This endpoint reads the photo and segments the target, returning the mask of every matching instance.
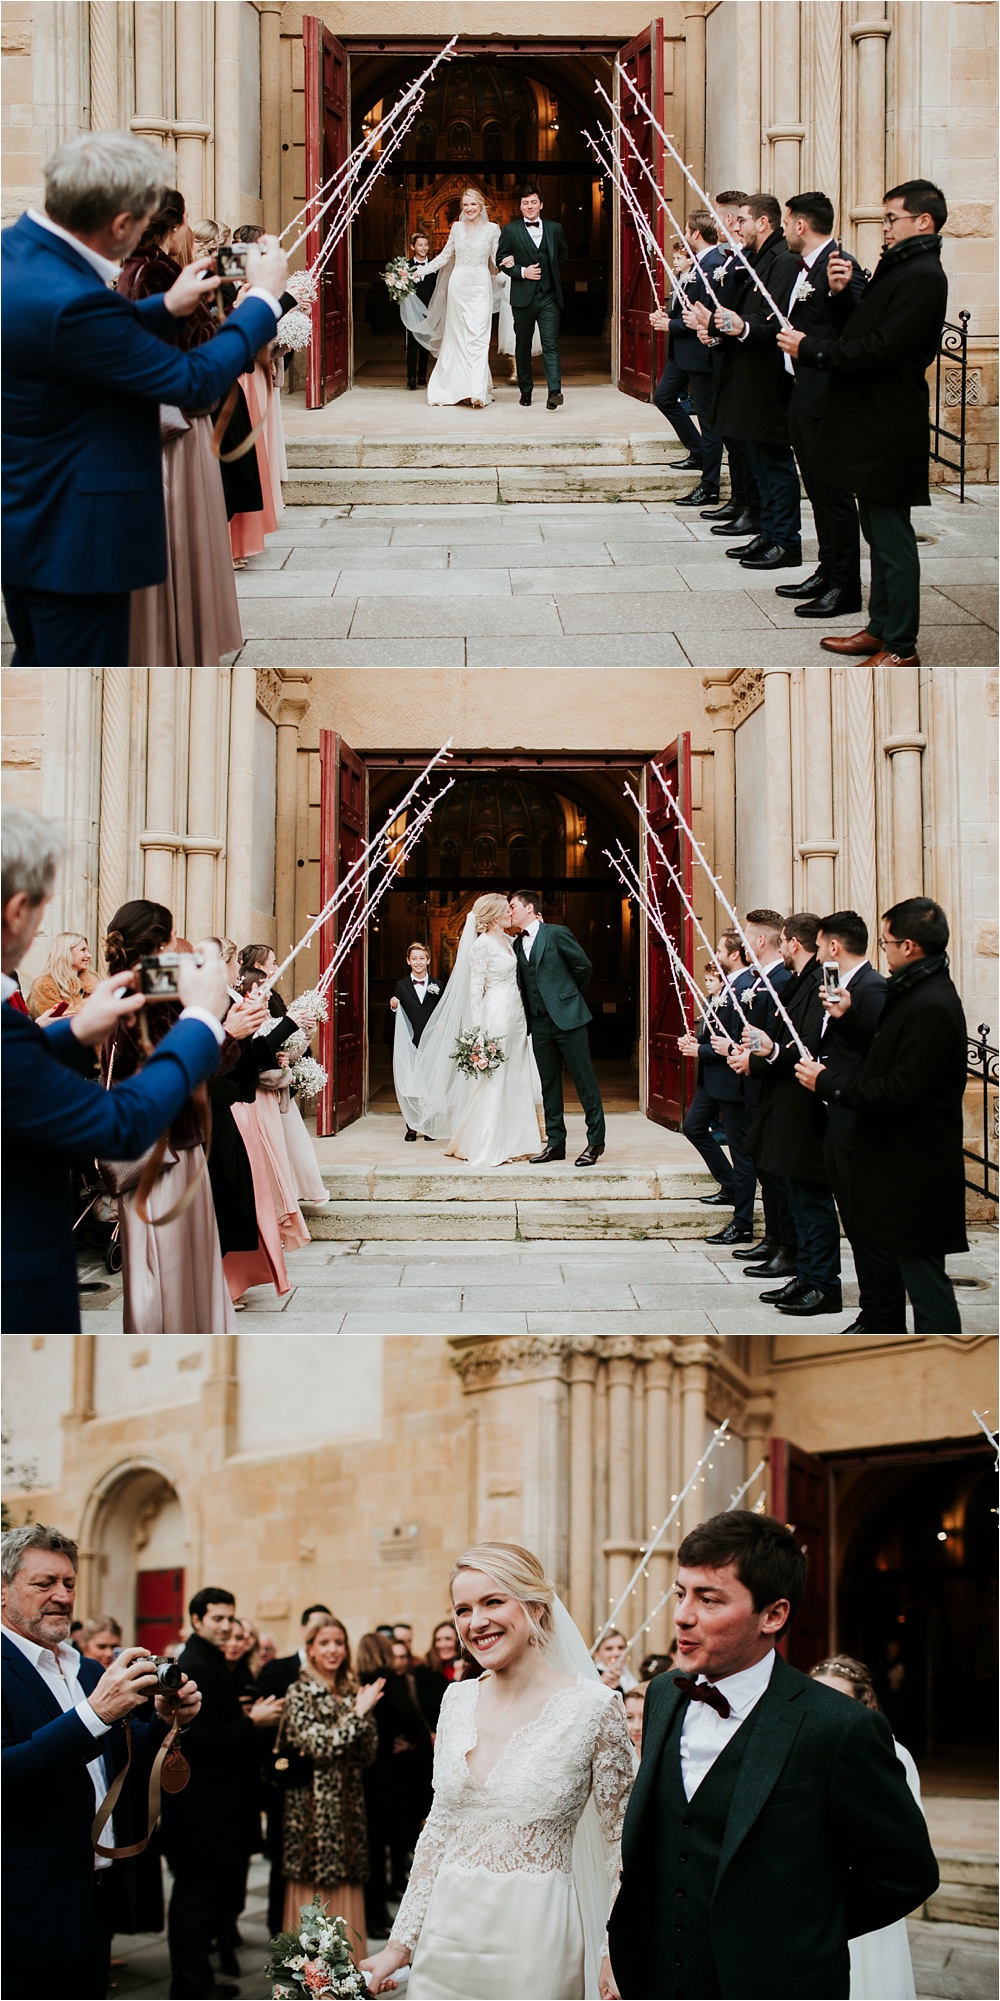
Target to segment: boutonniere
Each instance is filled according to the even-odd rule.
[[[815,288],[808,278],[800,278],[797,285],[797,295],[800,300],[813,296]]]
[[[430,994],[436,995],[440,993],[440,988],[438,983],[432,981],[428,983],[427,992]]]

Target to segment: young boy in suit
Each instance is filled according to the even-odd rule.
[[[430,953],[423,943],[412,943],[407,952],[408,974],[399,980],[389,1002],[390,1012],[386,1025],[386,1038],[390,1043],[394,1034],[394,1024],[391,1018],[401,1005],[412,1027],[414,1046],[418,1046],[423,1032],[441,997],[441,990],[437,983],[430,979]],[[407,1141],[415,1142],[418,1136],[416,1131],[407,1126],[405,1137]]]

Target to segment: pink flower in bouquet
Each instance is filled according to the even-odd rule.
[[[301,1970],[303,1978],[310,1993],[317,1996],[331,1993],[329,1967],[321,1958],[305,1961]]]

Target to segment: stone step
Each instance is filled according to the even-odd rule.
[[[585,1240],[623,1239],[637,1241],[683,1237],[704,1238],[706,1210],[683,1200],[631,1200],[610,1202],[575,1200],[512,1200],[484,1202],[427,1200],[349,1200],[332,1203],[330,1209],[312,1212],[306,1217],[312,1238],[338,1241],[459,1240]]]
[[[968,1849],[947,1849],[936,1847],[935,1851],[943,1884],[952,1885],[971,1884],[981,1886],[991,1886],[995,1894],[1000,1880],[1000,1860],[996,1853],[987,1850],[975,1851]]]
[[[283,484],[283,497],[287,505],[407,505],[575,502],[664,501],[690,490],[694,475],[671,470],[671,464],[499,464],[495,461],[483,465],[443,466],[299,466]]]
[[[332,435],[290,438],[285,442],[288,468],[337,469],[463,469],[471,467],[655,465],[669,468],[684,455],[684,449],[665,427],[663,437],[599,437],[566,435],[565,430],[550,438],[526,438],[515,435],[474,440],[421,438],[388,439],[379,437]]]
[[[517,1163],[501,1169],[465,1172],[459,1164],[440,1168],[415,1163],[414,1167],[325,1166],[322,1170],[323,1181],[333,1201],[432,1201],[437,1203],[548,1200],[612,1203],[624,1201],[692,1200],[713,1190],[715,1183],[707,1174],[657,1167],[616,1170],[599,1164],[595,1169],[578,1169],[570,1161],[539,1166]]]
[[[926,1903],[925,1916],[933,1922],[942,1922],[981,1927],[996,1926],[998,1914],[998,1894],[996,1884],[988,1885],[942,1880],[940,1887]]]

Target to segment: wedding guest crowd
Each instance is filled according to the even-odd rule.
[[[658,307],[650,315],[652,326],[669,335],[669,359],[653,399],[689,449],[685,464],[701,474],[696,488],[678,499],[678,506],[699,507],[717,535],[749,533],[752,539],[725,551],[747,571],[781,571],[802,565],[800,478],[813,508],[819,561],[811,576],[775,585],[800,617],[826,621],[862,610],[860,539],[863,533],[872,561],[867,623],[861,632],[823,636],[824,649],[875,664],[918,664],[919,558],[910,509],[928,505],[929,401],[926,372],[937,353],[947,305],[947,281],[941,265],[941,233],[947,221],[946,199],[935,184],[920,177],[893,187],[883,197],[884,251],[870,277],[836,237],[834,204],[822,190],[801,192],[781,204],[773,194],[725,190],[716,197],[714,211],[732,240],[719,243],[716,220],[708,210],[692,213],[685,234],[696,259],[667,312]],[[730,498],[719,504],[720,439],[727,446]],[[679,400],[686,381],[698,419],[697,429]]]
[[[758,1296],[788,1318],[841,1311],[840,1227],[852,1246],[861,1309],[848,1332],[905,1332],[908,1297],[916,1332],[960,1332],[960,1319],[945,1255],[967,1249],[962,1105],[967,1079],[967,1038],[961,1002],[948,972],[948,918],[930,898],[909,898],[883,913],[880,942],[889,973],[884,977],[869,962],[867,925],[856,911],[781,916],[764,908],[748,912],[743,926],[755,963],[746,966],[736,933],[724,933],[717,951],[718,987],[699,1032],[678,1037],[680,1053],[698,1062],[699,1083],[684,1128],[721,1185],[708,1204],[741,1204],[732,1222],[706,1240],[730,1246],[748,1278],[784,1281]],[[712,1129],[727,1102],[700,1079],[725,1071],[742,1091],[741,1118],[727,1120],[728,1160]],[[763,1240],[753,1242],[755,1179],[760,1181],[765,1226]]]

